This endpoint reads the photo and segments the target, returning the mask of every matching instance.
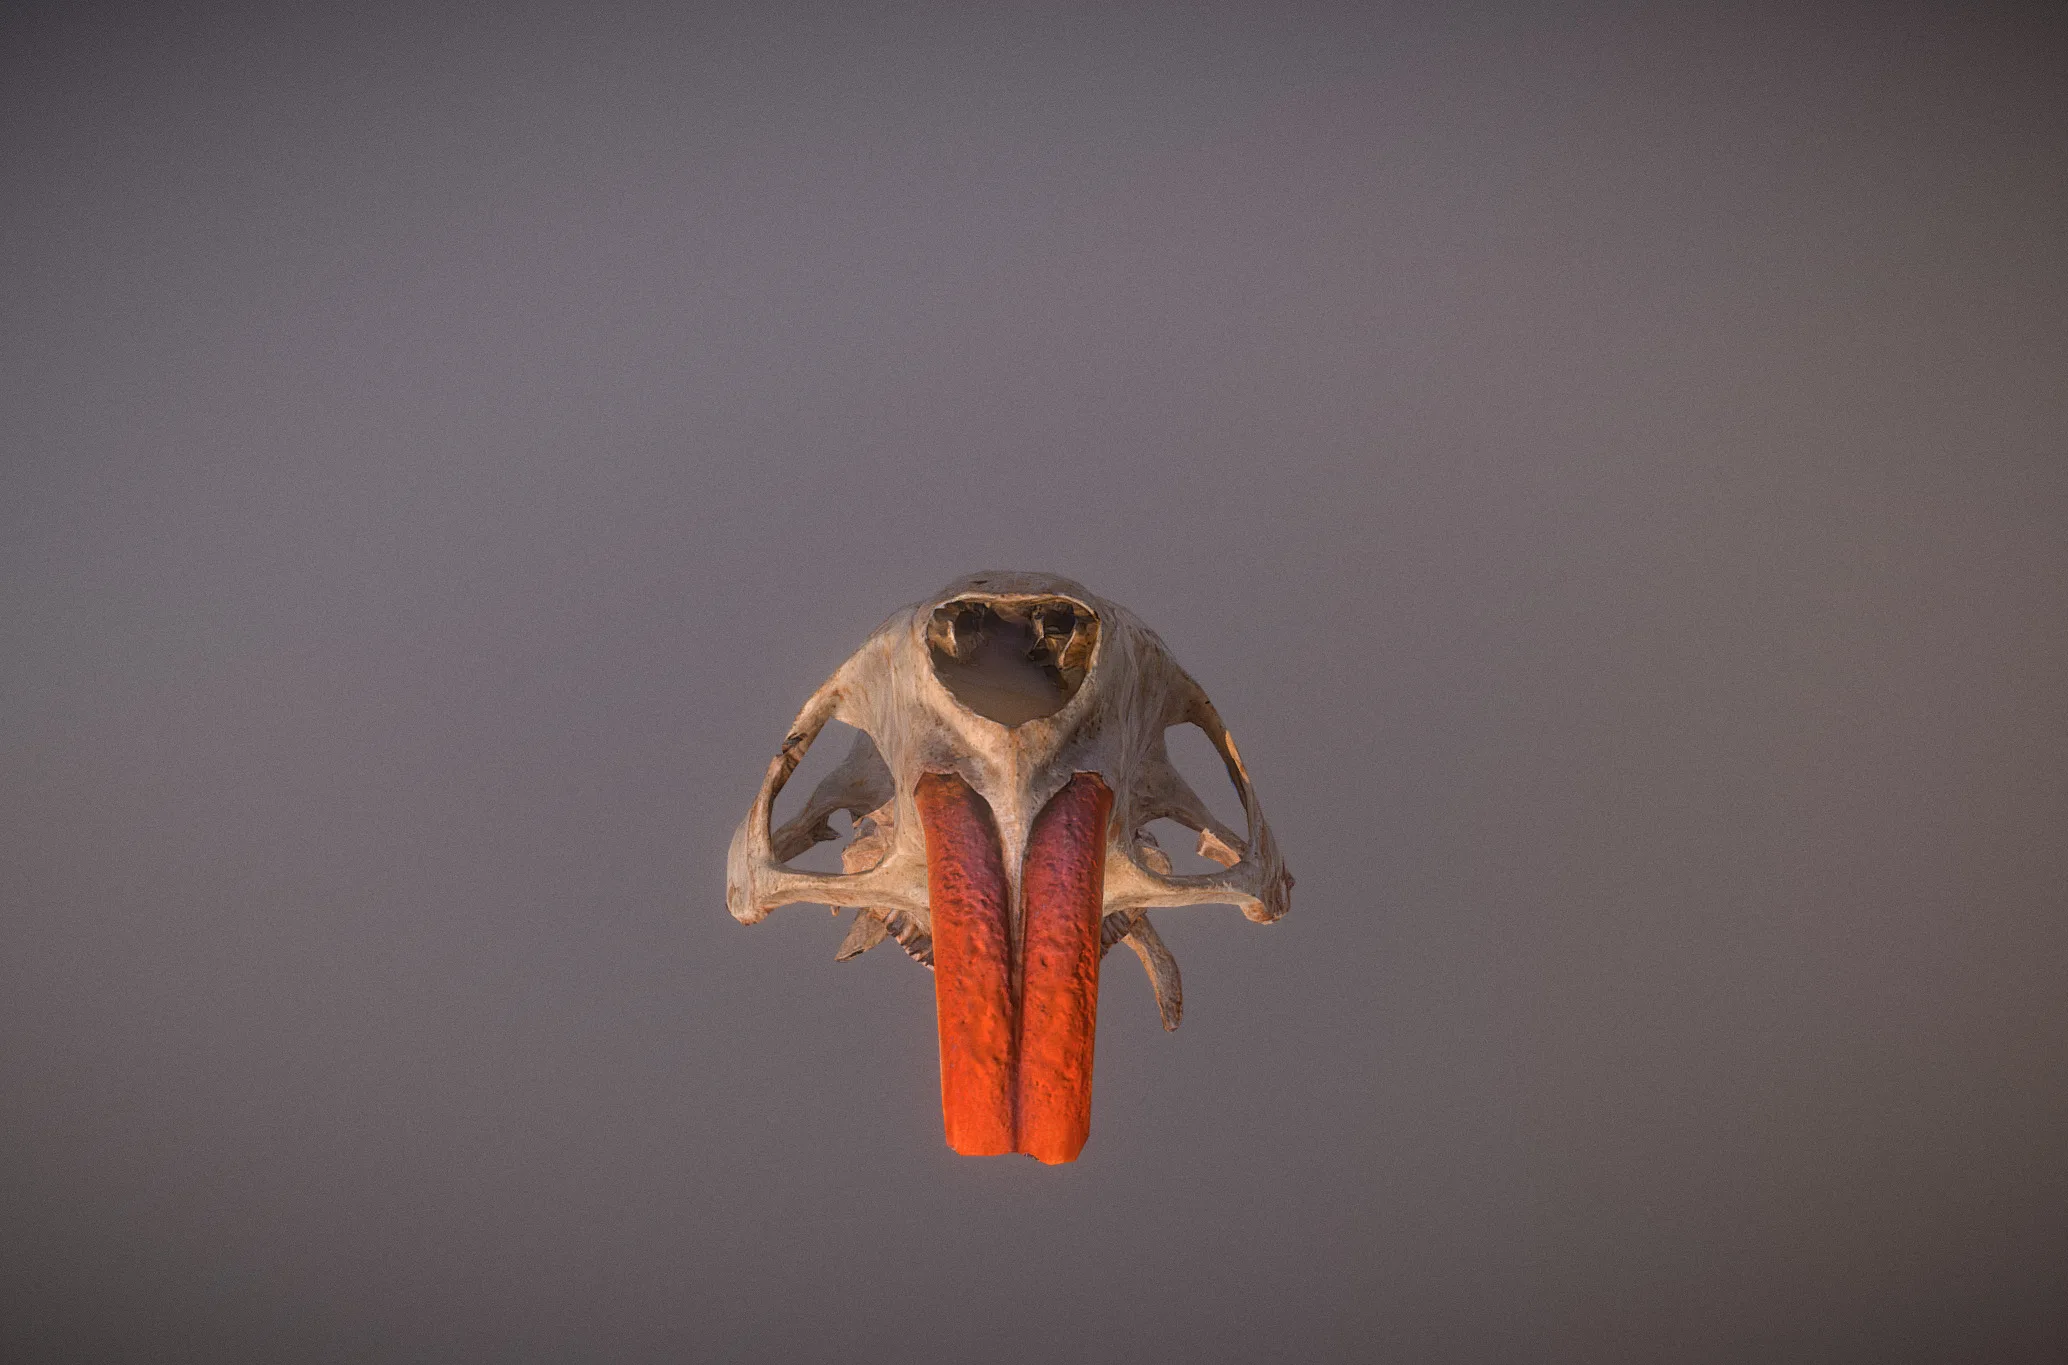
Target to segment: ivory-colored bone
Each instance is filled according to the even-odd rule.
[[[885,920],[866,908],[858,909],[849,932],[836,953],[836,961],[848,961],[876,946],[889,935]]]
[[[1175,1031],[1182,1021],[1183,1003],[1181,977],[1177,963],[1150,921],[1145,910],[1137,913],[1124,940],[1140,960],[1149,978],[1164,1030]]]

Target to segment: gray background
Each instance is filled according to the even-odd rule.
[[[2043,8],[1346,9],[1277,6],[770,8],[27,7],[3,22],[4,953],[0,953],[0,1358],[159,1361],[2056,1361],[2068,1354],[2067,881],[2068,46]],[[743,929],[722,910],[722,850],[795,706],[887,612],[990,565],[1070,573],[1155,623],[1231,720],[1300,883],[1288,921],[1259,929],[1225,908],[1165,913],[1191,1016],[1165,1037],[1133,961],[1109,958],[1093,1143],[1075,1168],[951,1158],[940,1141],[929,977],[890,950],[836,968],[840,926],[806,906]]]

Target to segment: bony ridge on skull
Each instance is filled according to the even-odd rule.
[[[1292,883],[1239,753],[1208,697],[1139,617],[1062,576],[993,570],[968,576],[892,616],[809,698],[790,728],[729,848],[727,899],[731,914],[748,925],[794,901],[854,908],[854,922],[836,957],[844,962],[891,938],[935,973],[945,1138],[961,1154],[1025,1153],[1050,1164],[1074,1160],[1088,1137],[1100,960],[1115,943],[1127,943],[1148,972],[1165,1029],[1176,1029],[1183,1011],[1179,969],[1146,914],[1150,908],[1231,902],[1258,924],[1284,916]],[[1197,724],[1220,755],[1240,800],[1246,828],[1238,832],[1215,818],[1169,760],[1164,732],[1178,723]],[[826,723],[836,719],[859,731],[852,748],[789,822],[772,828],[773,802]],[[1165,818],[1192,830],[1217,871],[1180,876],[1146,827]],[[837,838],[828,816],[845,810],[855,822],[836,875],[786,866],[813,844]]]

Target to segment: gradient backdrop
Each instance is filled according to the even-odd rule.
[[[1319,7],[1285,6],[181,7],[38,4],[0,20],[1,345],[0,1358],[12,1361],[2056,1362],[2068,1346],[2068,23],[2039,6]],[[1093,1142],[1075,1168],[951,1158],[940,1137],[930,978],[891,950],[835,966],[842,926],[803,906],[746,930],[723,912],[722,852],[797,704],[893,608],[989,565],[1062,571],[1144,614],[1230,718],[1299,881],[1290,919],[1262,929],[1219,907],[1160,917],[1187,974],[1188,1022],[1166,1037],[1132,958],[1109,958]]]

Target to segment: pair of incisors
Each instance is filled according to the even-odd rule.
[[[1048,1163],[1074,1161],[1088,1137],[1100,960],[1114,942],[1127,942],[1147,968],[1166,1028],[1176,1028],[1183,1008],[1178,970],[1147,917],[1149,907],[1233,902],[1254,922],[1271,922],[1287,912],[1291,884],[1239,754],[1206,695],[1139,618],[1062,577],[996,571],[968,577],[893,616],[808,700],[771,765],[728,858],[728,906],[745,923],[795,900],[858,908],[842,960],[891,937],[935,971],[944,1123],[948,1146],[970,1156],[1022,1152]],[[1244,808],[1242,834],[1214,818],[1168,760],[1166,729],[1194,723],[1217,749]],[[771,827],[772,802],[826,723],[837,719],[860,731],[849,754],[780,830]],[[1168,818],[1198,833],[1198,851],[1222,866],[1208,873],[1177,876],[1146,826]],[[855,817],[841,875],[806,872],[785,865],[815,842],[837,838],[827,819],[837,809]]]

